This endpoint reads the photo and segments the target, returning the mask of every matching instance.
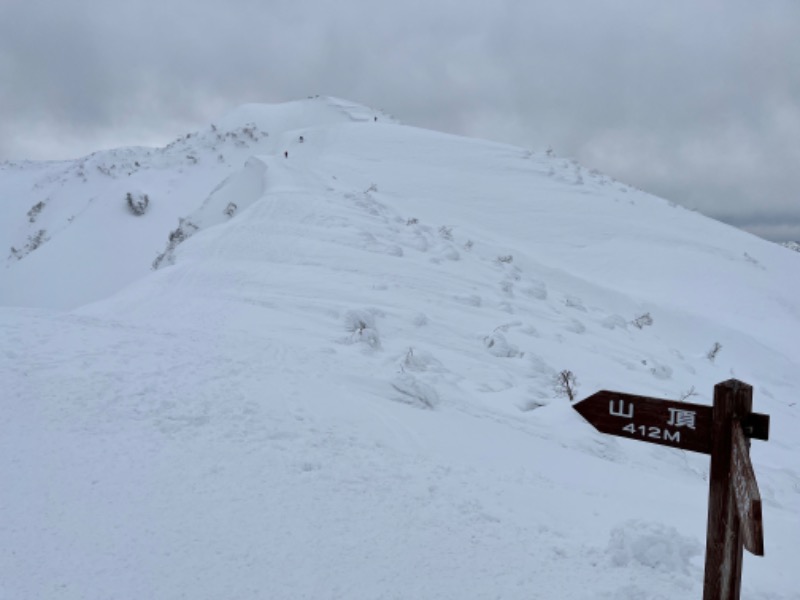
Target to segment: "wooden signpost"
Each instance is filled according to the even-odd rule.
[[[573,408],[599,431],[608,434],[711,455],[710,487],[704,587],[703,600],[739,600],[743,547],[755,555],[764,555],[761,500],[749,454],[749,439],[768,440],[769,416],[752,412],[752,387],[735,379],[715,385],[713,407],[609,391],[600,391],[575,404]]]

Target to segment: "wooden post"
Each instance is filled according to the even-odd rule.
[[[735,495],[731,479],[733,422],[744,418],[752,412],[752,387],[742,382],[733,379],[715,385],[712,418],[712,439],[706,557],[703,600],[739,600],[743,549],[740,518],[737,512]]]
[[[713,407],[605,390],[601,390],[573,405],[574,409],[600,432],[711,455],[707,539],[703,600],[740,600],[743,548],[756,555],[763,556],[764,550],[761,499],[749,454],[750,439],[769,440],[769,415],[752,413],[752,386],[732,378],[715,386]]]

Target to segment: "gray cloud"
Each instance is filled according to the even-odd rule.
[[[770,239],[800,239],[800,171],[800,20],[800,4],[790,0],[755,3],[743,0],[604,2],[585,0],[567,2],[412,0],[390,5],[357,0],[317,1],[195,0],[63,3],[5,0],[0,13],[0,159],[70,157],[111,146],[165,143],[179,134],[197,128],[238,104],[254,101],[277,102],[319,93],[340,96],[390,111],[406,123],[540,149],[551,145],[559,152],[623,180]]]

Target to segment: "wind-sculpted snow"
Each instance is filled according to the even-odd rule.
[[[800,538],[800,366],[795,348],[800,335],[800,264],[795,254],[545,153],[400,126],[382,113],[329,97],[276,106],[248,105],[166,148],[110,151],[67,163],[2,165],[0,235],[19,250],[39,229],[48,232],[37,248],[6,260],[0,282],[0,373],[3,383],[3,418],[0,423],[1,598],[365,598],[681,599],[701,596],[709,457],[598,434],[580,418],[556,387],[560,372],[571,371],[578,399],[603,388],[709,405],[714,384],[734,376],[754,385],[754,409],[772,416],[770,442],[753,442],[752,456],[764,503],[766,557],[744,561],[744,598],[794,600],[800,583],[794,564]],[[147,210],[137,217],[126,206],[126,191],[149,196]]]

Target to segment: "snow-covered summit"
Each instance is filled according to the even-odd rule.
[[[272,105],[254,103],[242,105],[223,115],[215,124],[218,128],[227,131],[252,125],[263,131],[272,132],[275,136],[294,130],[319,127],[349,122],[367,122],[379,117],[381,121],[394,122],[394,120],[382,112],[338,98],[330,97],[313,97],[307,99]]]
[[[789,600],[800,582],[791,564],[800,535],[798,364],[800,265],[791,252],[544,152],[402,126],[385,114],[325,96],[279,105],[246,105],[161,149],[121,149],[66,162],[5,164],[0,171],[1,241],[12,248],[0,274],[0,321],[6,418],[0,426],[0,469],[14,486],[0,515],[6,548],[25,549],[0,556],[0,597],[59,597],[481,598],[683,598],[701,593],[708,457],[597,434],[572,409],[554,381],[564,369],[577,375],[579,398],[606,388],[709,405],[714,384],[735,376],[755,386],[755,410],[772,415],[771,442],[753,444],[753,459],[765,504],[766,558],[744,562],[746,596]]]

